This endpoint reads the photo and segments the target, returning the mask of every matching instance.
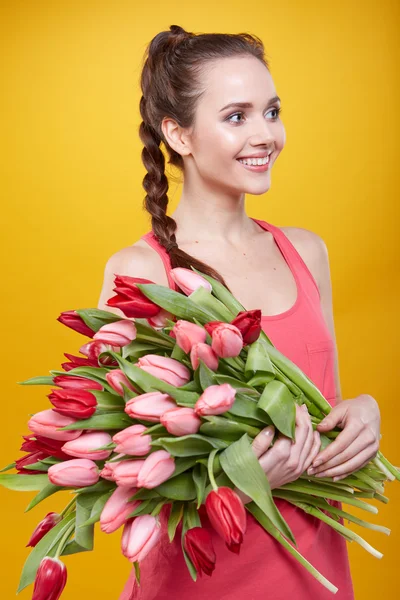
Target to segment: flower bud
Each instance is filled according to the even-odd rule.
[[[243,347],[243,340],[241,332],[236,326],[229,323],[220,323],[216,325],[209,323],[204,326],[207,331],[212,335],[212,348],[217,355],[221,358],[235,357],[239,355]]]
[[[175,462],[173,457],[165,450],[159,450],[150,454],[145,460],[137,476],[137,487],[143,487],[149,489],[151,489],[159,485],[168,479],[172,475],[175,470]]]
[[[205,343],[197,343],[192,346],[190,354],[190,358],[192,366],[194,370],[198,368],[200,359],[204,362],[208,368],[214,371],[218,369],[219,360],[218,357],[212,348],[212,347]]]
[[[101,327],[93,337],[95,340],[103,342],[103,343],[118,347],[124,347],[133,341],[136,337],[137,333],[135,324],[130,320],[126,319],[122,319],[122,320],[109,323]]]
[[[136,366],[140,367],[145,371],[166,382],[176,387],[182,386],[189,382],[191,378],[191,375],[189,369],[179,361],[171,358],[152,354],[147,355],[139,358]]]
[[[62,519],[61,515],[55,512],[49,512],[44,518],[36,527],[33,532],[30,539],[26,545],[26,547],[35,547],[40,540]]]
[[[59,599],[66,584],[67,578],[67,572],[65,564],[61,560],[47,556],[45,556],[41,561],[37,570],[34,585],[32,600],[57,600]]]
[[[58,486],[75,487],[85,487],[97,483],[99,476],[99,469],[94,461],[87,459],[74,459],[55,464],[49,467],[48,472],[48,477],[51,483]]]
[[[234,405],[236,390],[229,383],[218,385],[212,385],[206,388],[202,395],[198,399],[194,407],[195,412],[200,416],[205,415],[217,415],[222,414],[230,409]]]
[[[170,270],[170,274],[173,280],[182,291],[188,296],[193,292],[199,287],[203,287],[211,293],[212,287],[210,283],[206,279],[192,271],[193,270],[180,267],[177,267]]]
[[[121,549],[124,556],[131,562],[138,562],[142,561],[156,544],[160,537],[161,533],[161,526],[158,518],[151,515],[141,515],[130,520],[125,523],[121,541]]]
[[[48,397],[53,406],[55,411],[59,414],[76,419],[86,419],[93,415],[96,411],[97,403],[96,397],[88,390],[67,388],[68,389],[56,389],[52,390]]]
[[[177,344],[187,355],[191,350],[193,345],[200,342],[204,343],[206,339],[207,333],[204,328],[194,323],[181,319],[176,322],[172,330],[174,332]]]
[[[82,430],[60,430],[58,429],[76,422],[76,419],[61,415],[52,409],[46,409],[35,414],[28,420],[28,427],[33,433],[56,440],[68,441],[77,438],[82,434]]]
[[[201,420],[193,409],[189,407],[180,407],[169,411],[168,411],[161,416],[160,421],[162,425],[166,428],[169,433],[176,436],[182,436],[190,434],[197,433],[201,424]]]
[[[147,428],[141,424],[135,424],[120,431],[112,437],[113,442],[117,444],[114,450],[114,452],[137,456],[142,456],[148,454],[151,449],[151,443],[152,439],[150,435],[141,435]]]
[[[61,449],[67,454],[79,458],[85,458],[95,460],[102,460],[108,458],[113,451],[112,449],[108,450],[96,450],[96,448],[110,444],[112,440],[111,436],[107,433],[98,431],[83,433],[79,438],[66,442]]]
[[[103,533],[112,533],[122,526],[131,512],[139,505],[142,504],[140,500],[128,502],[129,500],[136,492],[138,488],[132,487],[121,487],[117,486],[117,487],[107,501],[101,513],[100,520],[100,528]]]
[[[177,407],[175,401],[167,394],[155,391],[157,392],[149,392],[137,396],[127,401],[124,410],[131,418],[153,422],[160,422],[161,415],[168,411]]]
[[[231,321],[231,325],[236,326],[240,331],[242,335],[244,346],[252,343],[258,339],[260,335],[262,327],[261,326],[261,320],[262,314],[260,309],[255,309],[248,311],[243,311],[239,312],[237,316]]]
[[[217,491],[213,490],[207,495],[205,505],[208,517],[213,527],[225,542],[228,549],[237,554],[239,554],[244,534],[246,531],[246,510],[240,498],[231,488],[225,487],[219,487]]]

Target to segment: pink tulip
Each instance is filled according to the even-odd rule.
[[[92,338],[96,340],[111,345],[121,347],[126,346],[136,338],[137,333],[135,324],[131,320],[123,319],[122,320],[113,322],[102,326]]]
[[[118,364],[113,357],[109,356],[104,356],[100,358],[100,354],[104,352],[108,352],[110,350],[117,352],[121,349],[117,346],[113,346],[109,345],[97,340],[94,340],[83,345],[79,348],[79,352],[89,358],[87,359],[95,362],[95,366],[99,366],[99,363],[103,365],[110,366]]]
[[[148,454],[151,448],[151,443],[152,439],[150,435],[141,435],[147,428],[141,424],[135,424],[120,431],[112,437],[113,442],[117,444],[113,452],[117,452],[135,456],[142,456]]]
[[[207,336],[207,332],[203,327],[188,321],[181,319],[177,321],[172,330],[174,332],[177,344],[185,353],[189,353],[191,350],[193,345],[200,342],[204,343]]]
[[[138,394],[138,391],[128,379],[121,369],[114,369],[110,371],[105,375],[107,383],[121,396],[124,397],[124,391],[121,384],[125,386],[130,390]]]
[[[167,321],[169,320],[173,321],[175,317],[172,313],[169,312],[164,309],[161,309],[159,313],[156,315],[151,317],[147,317],[147,322],[148,320],[149,325],[156,329],[160,329],[167,326]]]
[[[131,562],[138,562],[142,561],[156,544],[161,535],[161,526],[158,518],[150,515],[141,515],[130,520],[125,523],[121,541],[121,547],[123,555]]]
[[[131,418],[153,422],[159,422],[162,414],[177,407],[175,401],[167,394],[155,391],[157,392],[149,392],[135,397],[127,401],[124,410]]]
[[[67,572],[65,564],[57,558],[45,556],[41,561],[37,570],[34,585],[32,600],[58,600],[60,597],[67,581]]]
[[[170,434],[177,436],[182,436],[198,432],[201,424],[201,420],[192,408],[188,407],[180,407],[165,413],[161,416],[160,421]]]
[[[69,430],[61,431],[57,429],[76,422],[76,419],[58,414],[54,409],[46,409],[35,414],[28,420],[28,428],[34,433],[49,438],[57,440],[66,441],[72,440],[77,438],[82,434],[82,430]]]
[[[46,514],[46,515],[35,528],[26,546],[27,547],[35,547],[40,540],[56,525],[60,522],[62,518],[60,514],[55,512],[50,512]]]
[[[194,291],[200,286],[211,292],[212,290],[212,286],[206,279],[192,271],[192,270],[180,267],[177,267],[170,270],[170,275],[174,281],[178,286],[186,295],[190,295]]]
[[[149,489],[156,487],[168,479],[172,475],[175,470],[175,462],[173,457],[165,450],[158,450],[149,455],[145,460],[137,476],[137,487],[143,487]]]
[[[140,500],[128,502],[128,501],[136,492],[138,488],[132,487],[117,487],[107,501],[101,513],[100,520],[100,528],[102,532],[108,533],[112,533],[122,526],[131,512],[139,505],[142,504]]]
[[[229,383],[218,385],[212,385],[206,388],[202,395],[200,396],[195,405],[194,409],[198,416],[207,415],[216,415],[221,414],[229,410],[234,405],[236,390]]]
[[[114,472],[114,471],[116,467],[121,461],[116,460],[112,460],[112,461],[105,462],[103,469],[100,472],[100,477],[101,477],[110,481],[115,481]],[[126,455],[124,454],[120,454],[113,458],[117,459],[122,457]]]
[[[207,367],[214,371],[218,369],[219,360],[218,357],[212,348],[212,347],[205,343],[197,343],[192,346],[190,354],[190,358],[193,369],[197,369],[199,365],[199,360],[201,360],[205,363]]]
[[[87,459],[73,459],[52,465],[48,470],[48,477],[51,483],[58,486],[77,487],[85,487],[95,484],[99,479],[99,469],[94,461]]]
[[[158,378],[176,387],[182,386],[189,382],[191,378],[191,375],[189,369],[177,360],[167,357],[151,354],[138,358],[137,366]]]
[[[96,450],[96,448],[110,444],[112,440],[111,436],[107,433],[99,431],[92,432],[84,433],[78,438],[67,442],[62,446],[62,449],[66,454],[80,458],[85,458],[95,460],[102,460],[109,457],[113,450]]]
[[[243,340],[242,335],[238,327],[229,323],[217,322],[218,324],[213,322],[203,325],[207,331],[212,337],[212,348],[219,357],[224,358],[235,357],[239,355],[243,347]]]
[[[113,470],[114,479],[118,486],[127,487],[137,487],[138,474],[145,462],[145,460],[124,460],[119,462]]]

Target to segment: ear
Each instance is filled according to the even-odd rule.
[[[170,147],[183,157],[191,154],[190,136],[187,130],[183,128],[173,119],[169,117],[165,117],[160,125],[165,139]]]

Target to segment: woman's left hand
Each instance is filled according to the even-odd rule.
[[[380,439],[380,412],[378,404],[372,396],[366,394],[362,394],[354,399],[340,401],[318,425],[317,430],[321,433],[332,430],[337,426],[343,430],[332,443],[316,456],[311,467],[306,471],[310,475],[320,477],[333,477],[335,481],[342,479],[360,469],[376,456],[379,449]]]

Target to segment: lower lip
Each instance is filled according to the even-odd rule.
[[[242,163],[238,160],[239,164],[248,170],[256,172],[264,172],[268,170],[270,165],[270,161],[267,163],[263,165],[249,165]]]

